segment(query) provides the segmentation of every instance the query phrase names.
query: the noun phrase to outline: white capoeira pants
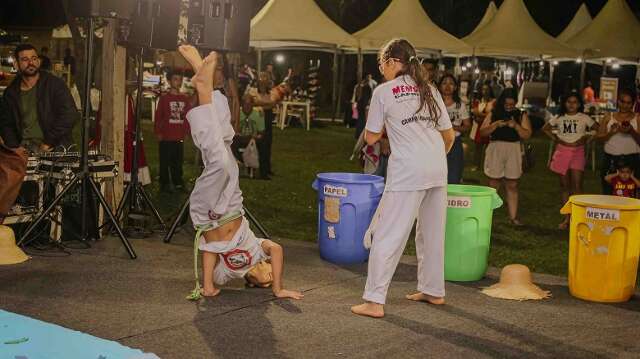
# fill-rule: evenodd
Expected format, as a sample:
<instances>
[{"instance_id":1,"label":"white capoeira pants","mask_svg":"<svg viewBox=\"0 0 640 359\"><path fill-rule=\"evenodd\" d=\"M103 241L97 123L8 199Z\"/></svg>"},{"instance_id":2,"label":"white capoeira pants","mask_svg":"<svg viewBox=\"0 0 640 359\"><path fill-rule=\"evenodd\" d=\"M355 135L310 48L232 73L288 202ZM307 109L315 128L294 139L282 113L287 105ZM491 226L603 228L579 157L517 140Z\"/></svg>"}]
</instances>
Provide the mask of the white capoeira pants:
<instances>
[{"instance_id":1,"label":"white capoeira pants","mask_svg":"<svg viewBox=\"0 0 640 359\"><path fill-rule=\"evenodd\" d=\"M414 223L417 217L416 244L416 251L418 262L418 291L432 296L441 297L445 296L444 279L444 243L446 219L446 209L447 191L446 187L436 187L431 189L416 191L387 191L383 194L380 204L380 210L376 212L377 222L371 230L373 239L368 262L368 275L363 298L364 300L381 304L385 303L388 288L405 247Z\"/></svg>"}]
</instances>

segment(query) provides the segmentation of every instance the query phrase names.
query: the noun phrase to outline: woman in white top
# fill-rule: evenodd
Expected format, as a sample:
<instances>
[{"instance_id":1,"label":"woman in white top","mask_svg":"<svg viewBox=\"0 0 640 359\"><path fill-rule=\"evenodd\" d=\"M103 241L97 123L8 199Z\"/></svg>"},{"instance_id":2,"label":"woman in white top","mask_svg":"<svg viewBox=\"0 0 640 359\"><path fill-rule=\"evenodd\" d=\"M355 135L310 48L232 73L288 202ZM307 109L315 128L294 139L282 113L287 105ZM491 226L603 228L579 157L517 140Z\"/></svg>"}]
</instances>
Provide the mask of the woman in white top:
<instances>
[{"instance_id":1,"label":"woman in white top","mask_svg":"<svg viewBox=\"0 0 640 359\"><path fill-rule=\"evenodd\" d=\"M544 125L543 131L557 143L550 165L550 170L559 175L562 191L562 204L566 203L571 195L582 193L583 174L585 166L585 144L589 138L589 132L591 128L597 128L598 124L590 117L583 113L584 107L581 97L577 92L572 92L562 98L559 114ZM569 224L570 216L566 215L563 222L559 224L559 229L566 229Z\"/></svg>"},{"instance_id":2,"label":"woman in white top","mask_svg":"<svg viewBox=\"0 0 640 359\"><path fill-rule=\"evenodd\" d=\"M377 87L372 96L365 132L365 139L370 145L378 142L386 131L391 147L385 191L368 232L372 243L368 267L368 275L363 298L366 302L351 308L353 313L373 317L384 317L383 307L388 288L414 223L417 217L416 246L418 261L418 294L407 295L407 299L438 304L444 304L444 235L446 217L447 179L447 164L446 155L453 145L455 134L445 106L437 89L431 86L412 45L404 39L394 39L381 49L379 56L379 68L387 82Z\"/></svg>"},{"instance_id":3,"label":"woman in white top","mask_svg":"<svg viewBox=\"0 0 640 359\"><path fill-rule=\"evenodd\" d=\"M439 80L438 88L441 94L454 130L456 138L451 151L447 154L448 170L448 184L458 184L462 182L462 178L464 166L464 153L462 141L462 134L466 132L470 129L472 124L466 104L461 101L458 91L458 83L455 77L451 74L446 74Z\"/></svg>"},{"instance_id":4,"label":"woman in white top","mask_svg":"<svg viewBox=\"0 0 640 359\"><path fill-rule=\"evenodd\" d=\"M631 90L623 89L618 96L618 112L612 113L608 116L604 117L600 125L596 138L604 142L604 152L601 170L602 190L604 194L612 195L612 188L604 179L608 174L616 172L618 162L624 162L630 165L634 171L636 176L639 174L640 154L640 139L638 114L633 112L635 101L635 96Z\"/></svg>"}]
</instances>

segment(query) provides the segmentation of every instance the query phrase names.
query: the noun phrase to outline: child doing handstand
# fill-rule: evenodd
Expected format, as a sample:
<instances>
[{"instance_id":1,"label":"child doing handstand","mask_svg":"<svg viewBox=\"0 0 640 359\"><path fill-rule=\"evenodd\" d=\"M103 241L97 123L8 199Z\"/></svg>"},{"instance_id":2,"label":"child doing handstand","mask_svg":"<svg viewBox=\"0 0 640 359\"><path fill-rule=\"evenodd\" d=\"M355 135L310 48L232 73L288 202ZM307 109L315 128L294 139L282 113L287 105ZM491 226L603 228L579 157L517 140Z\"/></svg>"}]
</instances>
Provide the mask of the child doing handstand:
<instances>
[{"instance_id":1,"label":"child doing handstand","mask_svg":"<svg viewBox=\"0 0 640 359\"><path fill-rule=\"evenodd\" d=\"M275 297L301 299L304 295L299 292L284 289L282 284L283 264L283 250L281 246L269 240L256 238L244 216L242 194L239 187L238 176L238 167L230 148L234 133L230 120L230 112L226 98L218 91L213 92L213 81L218 61L216 52L211 52L203 61L195 47L183 45L179 49L181 53L194 69L195 74L192 81L197 92L199 105L188 112L187 117L194 143L201 152L204 165L204 171L197 180L190 198L190 215L196 230L196 246L194 255L197 260L197 249L202 251L204 288L200 288L197 276L197 261L195 265L196 279L196 288L188 299L199 299L202 295L212 297L221 292L215 285L221 285L232 279L245 277L249 282L263 286L271 285ZM257 277L264 277L265 267L271 280L266 281Z\"/></svg>"}]
</instances>

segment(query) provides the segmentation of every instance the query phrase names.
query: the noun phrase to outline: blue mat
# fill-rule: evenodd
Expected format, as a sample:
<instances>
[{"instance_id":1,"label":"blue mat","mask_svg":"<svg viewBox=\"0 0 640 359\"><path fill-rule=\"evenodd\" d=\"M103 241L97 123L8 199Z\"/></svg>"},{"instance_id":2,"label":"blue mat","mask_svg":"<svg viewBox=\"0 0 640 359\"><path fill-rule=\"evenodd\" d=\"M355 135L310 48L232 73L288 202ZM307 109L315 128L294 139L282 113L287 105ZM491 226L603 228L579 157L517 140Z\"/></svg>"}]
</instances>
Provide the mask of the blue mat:
<instances>
[{"instance_id":1,"label":"blue mat","mask_svg":"<svg viewBox=\"0 0 640 359\"><path fill-rule=\"evenodd\" d=\"M116 342L103 339L31 318L6 311L0 310L0 358L7 359L122 359L158 358L153 354L146 354L139 350L126 347Z\"/></svg>"}]
</instances>

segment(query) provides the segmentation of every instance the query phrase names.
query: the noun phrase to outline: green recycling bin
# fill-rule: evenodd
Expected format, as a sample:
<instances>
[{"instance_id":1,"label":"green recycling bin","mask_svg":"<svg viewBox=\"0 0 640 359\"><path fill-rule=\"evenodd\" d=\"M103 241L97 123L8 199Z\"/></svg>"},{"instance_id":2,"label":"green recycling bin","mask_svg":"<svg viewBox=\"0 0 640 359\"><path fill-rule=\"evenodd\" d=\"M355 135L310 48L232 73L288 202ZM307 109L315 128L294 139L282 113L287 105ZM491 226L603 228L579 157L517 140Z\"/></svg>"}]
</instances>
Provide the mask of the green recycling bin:
<instances>
[{"instance_id":1,"label":"green recycling bin","mask_svg":"<svg viewBox=\"0 0 640 359\"><path fill-rule=\"evenodd\" d=\"M444 265L445 280L454 281L473 281L480 280L485 274L488 264L493 211L501 206L503 202L495 189L489 187L465 185L448 185L447 216L445 240L445 256Z\"/></svg>"}]
</instances>

